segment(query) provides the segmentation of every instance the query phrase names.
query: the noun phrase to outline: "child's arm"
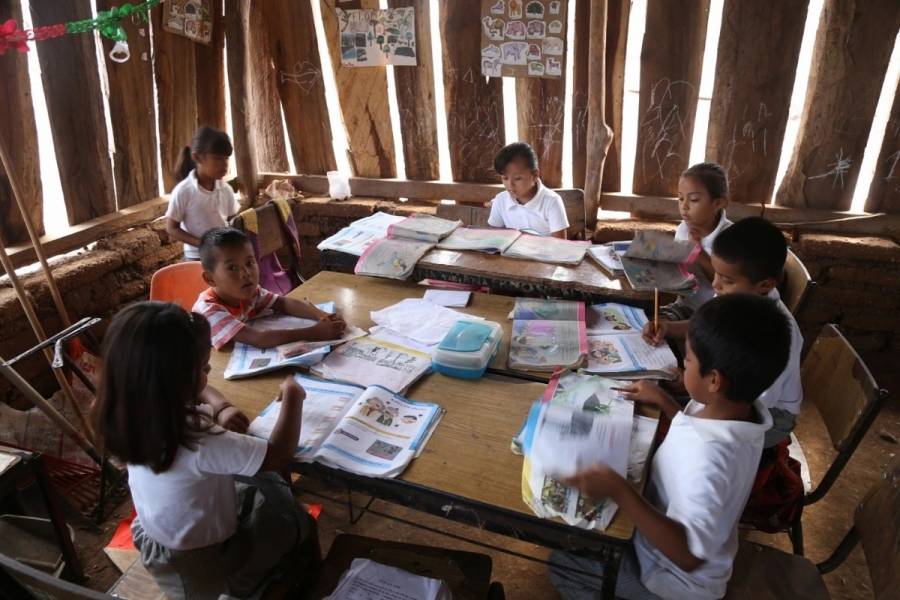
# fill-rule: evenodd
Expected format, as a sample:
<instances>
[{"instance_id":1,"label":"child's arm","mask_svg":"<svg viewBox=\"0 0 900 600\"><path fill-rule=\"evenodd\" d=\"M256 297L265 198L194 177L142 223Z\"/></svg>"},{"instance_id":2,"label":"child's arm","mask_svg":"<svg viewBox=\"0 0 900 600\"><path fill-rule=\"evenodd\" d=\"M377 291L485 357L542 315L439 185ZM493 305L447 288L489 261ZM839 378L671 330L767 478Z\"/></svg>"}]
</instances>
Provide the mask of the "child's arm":
<instances>
[{"instance_id":1,"label":"child's arm","mask_svg":"<svg viewBox=\"0 0 900 600\"><path fill-rule=\"evenodd\" d=\"M166 220L166 232L171 238L196 247L200 246L200 239L180 228L181 222L169 217Z\"/></svg>"},{"instance_id":2,"label":"child's arm","mask_svg":"<svg viewBox=\"0 0 900 600\"><path fill-rule=\"evenodd\" d=\"M626 385L621 388L624 392L624 397L629 400L648 403L658 407L670 420L683 408L670 394L660 388L656 383L646 380L641 380L631 384Z\"/></svg>"},{"instance_id":3,"label":"child's arm","mask_svg":"<svg viewBox=\"0 0 900 600\"><path fill-rule=\"evenodd\" d=\"M654 346L658 346L662 344L666 338L685 338L688 330L689 321L674 321L660 320L658 329L654 330L654 324L651 320L645 324L642 330L642 336L645 342Z\"/></svg>"},{"instance_id":4,"label":"child's arm","mask_svg":"<svg viewBox=\"0 0 900 600\"><path fill-rule=\"evenodd\" d=\"M620 475L604 464L600 464L563 481L567 485L578 488L584 495L594 499L611 498L632 521L646 539L678 567L689 573L702 565L703 561L692 554L689 547L686 530L682 524L666 516L642 496Z\"/></svg>"},{"instance_id":5,"label":"child's arm","mask_svg":"<svg viewBox=\"0 0 900 600\"><path fill-rule=\"evenodd\" d=\"M710 282L712 283L715 273L709 254L704 250L701 249L696 259L697 263Z\"/></svg>"},{"instance_id":6,"label":"child's arm","mask_svg":"<svg viewBox=\"0 0 900 600\"><path fill-rule=\"evenodd\" d=\"M239 409L228 402L222 394L216 389L208 385L199 395L199 401L209 405L213 410L213 419L216 424L226 429L240 433L245 433L249 425L249 418Z\"/></svg>"},{"instance_id":7,"label":"child's arm","mask_svg":"<svg viewBox=\"0 0 900 600\"><path fill-rule=\"evenodd\" d=\"M558 231L550 234L553 237L561 239L567 239L567 231L566 229L562 229Z\"/></svg>"},{"instance_id":8,"label":"child's arm","mask_svg":"<svg viewBox=\"0 0 900 600\"><path fill-rule=\"evenodd\" d=\"M232 339L259 348L265 349L284 344L305 340L309 341L338 339L342 334L345 328L344 322L339 319L326 318L309 327L274 330L262 330L246 324Z\"/></svg>"},{"instance_id":9,"label":"child's arm","mask_svg":"<svg viewBox=\"0 0 900 600\"><path fill-rule=\"evenodd\" d=\"M275 311L301 318L309 319L317 321L336 316L321 310L307 300L299 300L279 295L271 307Z\"/></svg>"},{"instance_id":10,"label":"child's arm","mask_svg":"<svg viewBox=\"0 0 900 600\"><path fill-rule=\"evenodd\" d=\"M281 472L288 466L296 451L301 427L302 411L303 400L305 399L305 390L294 380L292 376L288 376L281 385L278 399L282 404L280 413L271 434L265 457L260 468L260 472L269 471Z\"/></svg>"}]
</instances>

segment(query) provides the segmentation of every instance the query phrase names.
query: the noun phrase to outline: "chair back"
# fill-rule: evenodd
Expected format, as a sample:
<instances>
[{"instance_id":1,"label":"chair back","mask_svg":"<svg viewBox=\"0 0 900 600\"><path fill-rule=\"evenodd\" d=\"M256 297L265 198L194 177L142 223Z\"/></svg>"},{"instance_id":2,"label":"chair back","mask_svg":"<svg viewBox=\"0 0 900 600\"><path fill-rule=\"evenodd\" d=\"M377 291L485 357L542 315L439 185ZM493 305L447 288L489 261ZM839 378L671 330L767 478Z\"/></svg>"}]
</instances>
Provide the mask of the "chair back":
<instances>
[{"instance_id":1,"label":"chair back","mask_svg":"<svg viewBox=\"0 0 900 600\"><path fill-rule=\"evenodd\" d=\"M24 597L54 600L113 600L113 596L101 593L82 586L59 579L45 572L23 564L5 555L0 554L0 583L4 591L9 593L9 597L15 598ZM22 589L15 589L17 586Z\"/></svg>"},{"instance_id":2,"label":"chair back","mask_svg":"<svg viewBox=\"0 0 900 600\"><path fill-rule=\"evenodd\" d=\"M806 267L793 251L788 250L782 281L779 287L782 300L790 312L794 315L798 315L815 283L812 279Z\"/></svg>"},{"instance_id":3,"label":"chair back","mask_svg":"<svg viewBox=\"0 0 900 600\"><path fill-rule=\"evenodd\" d=\"M177 304L189 312L199 296L208 286L202 277L202 267L200 261L187 261L164 267L154 273L151 279L149 296L150 300L155 300Z\"/></svg>"},{"instance_id":4,"label":"chair back","mask_svg":"<svg viewBox=\"0 0 900 600\"><path fill-rule=\"evenodd\" d=\"M855 516L855 525L865 555L876 600L885 600L896 598L900 585L900 458L894 458L878 482L858 507Z\"/></svg>"},{"instance_id":5,"label":"chair back","mask_svg":"<svg viewBox=\"0 0 900 600\"><path fill-rule=\"evenodd\" d=\"M258 235L259 251L259 257L267 256L284 248L289 242L283 228L277 208L274 203L268 203L261 207L250 210L255 214ZM247 228L246 220L250 215L250 211L244 211L232 219L231 226L246 232Z\"/></svg>"}]
</instances>

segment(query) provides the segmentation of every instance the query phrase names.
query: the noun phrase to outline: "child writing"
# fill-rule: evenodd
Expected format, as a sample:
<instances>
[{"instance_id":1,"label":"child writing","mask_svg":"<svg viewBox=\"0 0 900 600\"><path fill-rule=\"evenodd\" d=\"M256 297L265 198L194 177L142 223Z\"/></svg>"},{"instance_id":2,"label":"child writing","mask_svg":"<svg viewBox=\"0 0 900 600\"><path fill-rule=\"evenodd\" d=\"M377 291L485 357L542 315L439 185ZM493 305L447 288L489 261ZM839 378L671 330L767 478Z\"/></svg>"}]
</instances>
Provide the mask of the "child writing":
<instances>
[{"instance_id":1,"label":"child writing","mask_svg":"<svg viewBox=\"0 0 900 600\"><path fill-rule=\"evenodd\" d=\"M244 598L259 591L273 576L308 574L320 561L315 522L297 505L286 482L274 473L287 467L297 446L305 391L289 376L280 387L281 411L270 441L245 435L248 419L207 384L210 349L210 326L200 314L188 313L173 303L141 302L126 308L114 318L104 340L103 365L97 416L107 450L127 464L130 490L137 515L132 525L133 538L143 564L170 599L217 599L221 593Z\"/></svg>"},{"instance_id":2,"label":"child writing","mask_svg":"<svg viewBox=\"0 0 900 600\"><path fill-rule=\"evenodd\" d=\"M784 237L775 225L759 217L750 217L737 222L721 232L713 244L711 260L714 270L713 288L718 296L740 293L748 293L767 297L774 301L779 310L789 323L791 334L789 359L785 368L760 397L760 401L772 413L773 427L766 435L765 448L773 447L786 439L794 427L803 397L800 372L800 367L803 338L796 320L781 300L776 286L782 275L787 253L787 245ZM661 320L658 328L654 333L652 324L644 328L644 339L655 346L661 344L665 337L682 339L688 327L688 321L671 321Z\"/></svg>"},{"instance_id":3,"label":"child writing","mask_svg":"<svg viewBox=\"0 0 900 600\"><path fill-rule=\"evenodd\" d=\"M530 144L518 142L503 147L494 160L494 168L500 176L506 191L499 193L492 201L488 224L492 227L524 230L565 239L569 223L561 196L542 185L537 156Z\"/></svg>"},{"instance_id":4,"label":"child writing","mask_svg":"<svg viewBox=\"0 0 900 600\"><path fill-rule=\"evenodd\" d=\"M227 219L239 211L240 206L231 187L222 180L228 172L228 162L233 150L229 137L225 132L208 127L202 127L195 133L190 146L183 149L176 172L179 182L172 191L170 203L166 215L166 231L172 238L183 242L185 260L199 260L199 239L208 229L227 226Z\"/></svg>"},{"instance_id":5,"label":"child writing","mask_svg":"<svg viewBox=\"0 0 900 600\"><path fill-rule=\"evenodd\" d=\"M762 450L764 433L771 427L771 417L758 398L784 368L789 355L790 331L784 315L771 300L750 294L734 294L713 299L701 307L691 320L686 347L684 384L692 399L683 410L678 403L653 383L625 396L655 405L672 418L670 430L653 457L648 488L644 496L615 471L602 464L579 473L565 482L592 499L611 498L636 526L633 548L626 552L617 578L616 597L636 599L715 599L724 596L738 545L737 523L749 496ZM564 598L585 597L598 579L567 572L559 566L585 570L603 568L598 563L556 551L551 557L551 578Z\"/></svg>"},{"instance_id":6,"label":"child writing","mask_svg":"<svg viewBox=\"0 0 900 600\"><path fill-rule=\"evenodd\" d=\"M200 258L203 269L203 277L210 288L201 293L193 307L193 311L203 315L210 323L212 334L212 346L219 350L233 339L262 349L302 340L327 340L339 338L347 325L339 315L323 312L311 303L282 296L262 288L259 284L259 270L251 242L244 233L234 228L224 227L212 229L203 234L200 244ZM267 330L256 327L246 322L269 311L317 321L315 325L309 327Z\"/></svg>"}]
</instances>

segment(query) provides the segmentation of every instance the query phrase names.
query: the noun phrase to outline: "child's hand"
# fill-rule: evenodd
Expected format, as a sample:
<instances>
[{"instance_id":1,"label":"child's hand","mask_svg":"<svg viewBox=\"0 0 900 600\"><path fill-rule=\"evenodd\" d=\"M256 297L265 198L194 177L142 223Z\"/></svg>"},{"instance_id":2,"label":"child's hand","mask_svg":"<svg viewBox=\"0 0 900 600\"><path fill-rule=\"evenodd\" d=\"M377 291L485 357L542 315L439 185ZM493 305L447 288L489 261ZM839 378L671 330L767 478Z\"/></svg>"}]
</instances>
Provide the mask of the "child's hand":
<instances>
[{"instance_id":1,"label":"child's hand","mask_svg":"<svg viewBox=\"0 0 900 600\"><path fill-rule=\"evenodd\" d=\"M229 405L221 409L216 415L216 424L228 430L240 433L246 433L250 422L247 416L235 406Z\"/></svg>"},{"instance_id":2,"label":"child's hand","mask_svg":"<svg viewBox=\"0 0 900 600\"><path fill-rule=\"evenodd\" d=\"M330 340L340 338L345 328L345 323L341 320L334 320L326 318L319 321L308 330L310 335L309 339L314 340Z\"/></svg>"},{"instance_id":3,"label":"child's hand","mask_svg":"<svg viewBox=\"0 0 900 600\"><path fill-rule=\"evenodd\" d=\"M667 320L659 320L657 329L654 326L654 322L650 321L645 324L642 330L642 337L644 341L653 346L660 346L665 340L669 328Z\"/></svg>"},{"instance_id":4,"label":"child's hand","mask_svg":"<svg viewBox=\"0 0 900 600\"><path fill-rule=\"evenodd\" d=\"M641 380L622 387L624 397L629 400L648 403L659 407L663 406L671 400L671 397L654 382L646 380Z\"/></svg>"},{"instance_id":5,"label":"child's hand","mask_svg":"<svg viewBox=\"0 0 900 600\"><path fill-rule=\"evenodd\" d=\"M605 463L601 463L560 481L565 485L576 488L584 495L595 500L599 500L610 497L614 498L621 485L628 485L623 478Z\"/></svg>"},{"instance_id":6,"label":"child's hand","mask_svg":"<svg viewBox=\"0 0 900 600\"><path fill-rule=\"evenodd\" d=\"M280 385L280 392L277 400L282 401L291 400L302 403L306 396L306 393L303 387L291 376L287 376Z\"/></svg>"},{"instance_id":7,"label":"child's hand","mask_svg":"<svg viewBox=\"0 0 900 600\"><path fill-rule=\"evenodd\" d=\"M341 324L346 329L346 322L340 314L336 313L330 314L332 313L326 313L324 319L337 323Z\"/></svg>"}]
</instances>

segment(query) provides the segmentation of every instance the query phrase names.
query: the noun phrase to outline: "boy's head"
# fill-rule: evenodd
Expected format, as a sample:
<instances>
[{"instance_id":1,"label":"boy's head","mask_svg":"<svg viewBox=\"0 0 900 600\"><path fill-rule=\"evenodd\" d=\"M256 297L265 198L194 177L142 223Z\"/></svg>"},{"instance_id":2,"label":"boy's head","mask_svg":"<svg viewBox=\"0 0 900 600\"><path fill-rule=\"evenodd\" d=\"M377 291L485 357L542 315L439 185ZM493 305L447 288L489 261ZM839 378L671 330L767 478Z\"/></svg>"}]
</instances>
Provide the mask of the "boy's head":
<instances>
[{"instance_id":1,"label":"boy's head","mask_svg":"<svg viewBox=\"0 0 900 600\"><path fill-rule=\"evenodd\" d=\"M199 249L204 281L215 289L218 296L224 301L236 304L251 300L255 295L259 282L259 270L254 251L249 239L242 231L231 227L209 229L201 238Z\"/></svg>"},{"instance_id":2,"label":"boy's head","mask_svg":"<svg viewBox=\"0 0 900 600\"><path fill-rule=\"evenodd\" d=\"M679 208L682 218L689 228L695 228L706 236L713 231L718 223L720 211L727 205L728 189L727 174L721 166L712 162L694 164L681 174L678 184L678 192Z\"/></svg>"},{"instance_id":3,"label":"boy's head","mask_svg":"<svg viewBox=\"0 0 900 600\"><path fill-rule=\"evenodd\" d=\"M529 144L522 142L516 142L503 147L494 159L494 167L507 191L516 199L530 199L535 194L537 181L540 175L537 156L534 150Z\"/></svg>"},{"instance_id":4,"label":"boy's head","mask_svg":"<svg viewBox=\"0 0 900 600\"><path fill-rule=\"evenodd\" d=\"M703 305L691 318L686 347L684 382L687 390L693 399L705 404L722 396L733 402L751 403L771 385L787 365L790 350L791 334L787 318L772 300L756 295L739 293L714 298Z\"/></svg>"},{"instance_id":5,"label":"boy's head","mask_svg":"<svg viewBox=\"0 0 900 600\"><path fill-rule=\"evenodd\" d=\"M715 275L712 285L718 295L722 295L740 292L765 295L776 286L781 278L787 254L787 245L784 237L777 227L760 217L750 217L740 221L723 230L714 241L711 259Z\"/></svg>"}]
</instances>

